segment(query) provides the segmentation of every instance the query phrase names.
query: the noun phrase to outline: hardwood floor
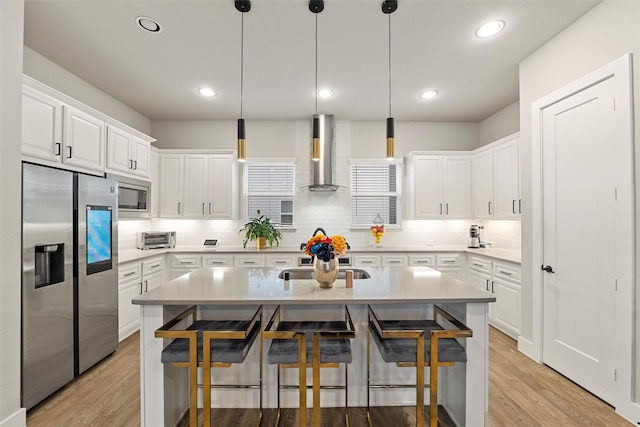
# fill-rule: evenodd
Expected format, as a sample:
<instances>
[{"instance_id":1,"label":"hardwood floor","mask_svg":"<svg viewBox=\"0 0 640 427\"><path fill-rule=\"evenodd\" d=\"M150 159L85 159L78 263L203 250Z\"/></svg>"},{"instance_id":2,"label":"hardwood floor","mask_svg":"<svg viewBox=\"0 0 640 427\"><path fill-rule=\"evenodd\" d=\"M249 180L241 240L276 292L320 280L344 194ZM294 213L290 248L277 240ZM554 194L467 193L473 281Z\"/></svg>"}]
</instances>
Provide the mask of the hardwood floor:
<instances>
[{"instance_id":1,"label":"hardwood floor","mask_svg":"<svg viewBox=\"0 0 640 427\"><path fill-rule=\"evenodd\" d=\"M515 341L490 327L489 425L493 427L548 426L615 426L628 427L633 425L617 415L611 407L546 366L537 364L518 352ZM118 351L81 377L73 381L53 396L28 412L26 424L30 427L60 427L76 426L117 427L140 426L139 387L139 335L136 333L121 343ZM415 426L414 408L383 407L372 413L373 419L378 426ZM256 413L250 410L231 409L216 411L215 426L254 426ZM339 409L323 410L323 426L343 426L343 411ZM366 426L366 412L361 408L354 408L349 412L351 427ZM296 410L283 410L281 426L295 426L298 414ZM273 425L275 410L265 410L263 425Z\"/></svg>"}]
</instances>

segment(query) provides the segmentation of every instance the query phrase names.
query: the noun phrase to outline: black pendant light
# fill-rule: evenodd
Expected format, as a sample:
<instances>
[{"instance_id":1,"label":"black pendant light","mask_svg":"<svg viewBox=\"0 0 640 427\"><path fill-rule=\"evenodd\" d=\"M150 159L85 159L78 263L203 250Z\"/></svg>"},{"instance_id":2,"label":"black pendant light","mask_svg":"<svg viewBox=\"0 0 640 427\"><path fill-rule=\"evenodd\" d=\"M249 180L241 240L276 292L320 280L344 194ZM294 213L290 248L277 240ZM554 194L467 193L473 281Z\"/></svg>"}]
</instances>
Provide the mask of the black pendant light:
<instances>
[{"instance_id":1,"label":"black pendant light","mask_svg":"<svg viewBox=\"0 0 640 427\"><path fill-rule=\"evenodd\" d=\"M244 64L244 13L249 12L251 8L251 2L248 0L235 0L235 8L242 13L241 18L241 61L240 84L240 117L237 124L237 153L239 162L246 162L246 137L245 122L243 118L243 86Z\"/></svg>"},{"instance_id":2,"label":"black pendant light","mask_svg":"<svg viewBox=\"0 0 640 427\"><path fill-rule=\"evenodd\" d=\"M315 14L315 114L312 123L312 161L320 161L320 121L318 115L317 101L318 95L318 17L318 13L322 12L324 8L324 0L309 0L309 10Z\"/></svg>"},{"instance_id":3,"label":"black pendant light","mask_svg":"<svg viewBox=\"0 0 640 427\"><path fill-rule=\"evenodd\" d=\"M395 147L394 124L394 120L391 113L391 34L391 14L397 10L398 4L397 0L385 0L382 4L382 12L388 15L389 20L388 31L388 42L389 40L388 53L389 56L388 61L389 91L389 116L386 122L386 157L389 161L394 159Z\"/></svg>"}]
</instances>

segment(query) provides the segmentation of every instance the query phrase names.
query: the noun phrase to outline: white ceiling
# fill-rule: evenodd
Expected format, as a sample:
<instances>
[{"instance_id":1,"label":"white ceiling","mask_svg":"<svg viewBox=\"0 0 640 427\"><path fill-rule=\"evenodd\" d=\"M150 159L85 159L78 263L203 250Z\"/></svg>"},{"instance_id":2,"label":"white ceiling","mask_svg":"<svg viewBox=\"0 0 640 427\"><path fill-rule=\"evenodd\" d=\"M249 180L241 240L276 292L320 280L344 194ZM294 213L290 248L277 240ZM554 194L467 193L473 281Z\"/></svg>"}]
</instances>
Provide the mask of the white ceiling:
<instances>
[{"instance_id":1,"label":"white ceiling","mask_svg":"<svg viewBox=\"0 0 640 427\"><path fill-rule=\"evenodd\" d=\"M25 0L25 45L152 120L230 120L240 118L240 59L241 13L235 9L233 0L71 0ZM479 121L518 100L518 63L601 1L597 0L399 0L398 10L391 15L392 59L392 115L399 121ZM295 120L307 118L315 112L314 99L315 71L315 15L309 11L307 0L253 0L251 11L244 15L244 118L248 120ZM318 112L334 114L338 120L382 120L388 116L388 15L381 13L381 0L325 0L325 10L318 15L318 88L332 88L336 94L330 99L318 99ZM492 39L477 39L473 33L482 23L499 18L507 23L504 31ZM154 17L163 27L161 34L144 33L134 21L139 15ZM421 91L433 88L440 91L438 98L427 101L418 98ZM195 90L204 86L213 87L219 95L203 99Z\"/></svg>"}]
</instances>

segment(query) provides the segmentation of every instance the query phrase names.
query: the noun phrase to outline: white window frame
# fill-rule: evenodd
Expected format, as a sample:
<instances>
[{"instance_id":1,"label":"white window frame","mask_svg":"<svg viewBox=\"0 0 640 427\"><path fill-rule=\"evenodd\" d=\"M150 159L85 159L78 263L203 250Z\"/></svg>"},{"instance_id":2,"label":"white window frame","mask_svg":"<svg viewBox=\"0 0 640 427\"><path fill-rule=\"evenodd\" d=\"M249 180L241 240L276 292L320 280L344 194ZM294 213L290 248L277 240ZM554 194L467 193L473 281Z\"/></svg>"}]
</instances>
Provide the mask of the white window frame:
<instances>
[{"instance_id":1,"label":"white window frame","mask_svg":"<svg viewBox=\"0 0 640 427\"><path fill-rule=\"evenodd\" d=\"M249 197L254 195L258 196L277 197L282 197L283 200L290 198L292 205L292 209L290 214L292 217L292 223L284 225L271 218L278 228L291 228L295 227L295 201L296 163L295 159L281 159L259 158L247 159L243 166L243 214L245 222L253 218L263 215L270 217L269 212L261 212L259 216L255 212L249 213ZM250 165L262 164L274 166L283 166L292 167L291 176L293 180L290 189L281 191L271 192L261 192L251 193L249 189L249 171Z\"/></svg>"},{"instance_id":2,"label":"white window frame","mask_svg":"<svg viewBox=\"0 0 640 427\"><path fill-rule=\"evenodd\" d=\"M402 211L403 203L402 192L403 184L402 180L403 176L403 163L402 159L395 159L390 161L385 159L351 159L349 172L351 193L351 210L352 214L351 223L351 228L355 229L362 228L369 228L373 223L376 213L372 213L368 223L355 223L353 213L353 205L355 197L382 196L397 196L396 207L396 223L393 224L388 222L389 212L379 212L385 221L385 226L392 228L400 228L402 225ZM359 191L356 187L353 177L354 168L360 165L367 166L381 166L396 165L396 191L392 192L368 191Z\"/></svg>"}]
</instances>

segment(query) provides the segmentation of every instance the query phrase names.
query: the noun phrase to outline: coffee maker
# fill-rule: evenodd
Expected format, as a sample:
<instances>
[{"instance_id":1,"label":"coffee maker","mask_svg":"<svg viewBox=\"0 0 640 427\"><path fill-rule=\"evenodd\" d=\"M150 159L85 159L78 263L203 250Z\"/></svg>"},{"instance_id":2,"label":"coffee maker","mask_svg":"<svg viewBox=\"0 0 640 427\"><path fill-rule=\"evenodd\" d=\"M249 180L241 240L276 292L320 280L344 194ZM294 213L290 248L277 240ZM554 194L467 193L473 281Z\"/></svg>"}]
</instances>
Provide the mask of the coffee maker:
<instances>
[{"instance_id":1,"label":"coffee maker","mask_svg":"<svg viewBox=\"0 0 640 427\"><path fill-rule=\"evenodd\" d=\"M475 225L470 225L469 236L468 248L480 248L484 246L481 239L481 229L483 229L483 226Z\"/></svg>"}]
</instances>

